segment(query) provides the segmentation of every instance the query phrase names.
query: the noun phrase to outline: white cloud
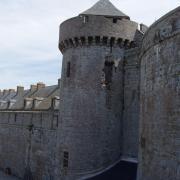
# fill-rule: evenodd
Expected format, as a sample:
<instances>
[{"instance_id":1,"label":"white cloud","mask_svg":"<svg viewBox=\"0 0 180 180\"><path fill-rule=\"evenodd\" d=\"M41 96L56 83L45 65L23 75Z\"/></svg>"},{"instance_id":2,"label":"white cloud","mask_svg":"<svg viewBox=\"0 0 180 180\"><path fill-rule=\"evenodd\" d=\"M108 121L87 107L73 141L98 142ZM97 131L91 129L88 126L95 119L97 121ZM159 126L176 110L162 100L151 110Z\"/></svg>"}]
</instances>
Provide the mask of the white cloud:
<instances>
[{"instance_id":1,"label":"white cloud","mask_svg":"<svg viewBox=\"0 0 180 180\"><path fill-rule=\"evenodd\" d=\"M16 85L20 84L28 87L32 82L43 81L48 84L55 84L60 75L60 67L62 56L58 49L59 24L63 21L77 15L92 6L97 0L38 0L0 0L0 22L1 26L0 31L0 70L1 74L0 83L0 88L9 88L16 87ZM179 0L153 0L149 1L139 0L111 0L114 5L125 13L129 15L132 20L149 25L161 16L179 5L180 5Z\"/></svg>"}]
</instances>

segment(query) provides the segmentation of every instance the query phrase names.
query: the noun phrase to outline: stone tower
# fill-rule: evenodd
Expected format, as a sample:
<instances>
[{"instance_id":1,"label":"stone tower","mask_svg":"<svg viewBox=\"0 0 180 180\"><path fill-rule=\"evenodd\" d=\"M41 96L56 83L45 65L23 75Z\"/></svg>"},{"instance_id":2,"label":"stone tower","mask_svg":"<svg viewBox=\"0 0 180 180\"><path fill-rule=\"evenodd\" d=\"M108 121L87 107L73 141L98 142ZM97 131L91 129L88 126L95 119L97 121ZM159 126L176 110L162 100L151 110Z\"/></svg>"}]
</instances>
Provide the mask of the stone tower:
<instances>
[{"instance_id":1,"label":"stone tower","mask_svg":"<svg viewBox=\"0 0 180 180\"><path fill-rule=\"evenodd\" d=\"M60 125L58 134L59 138L58 151L58 156L60 160L58 172L60 172L59 177L63 180L73 180L92 176L103 171L112 166L121 159L122 147L122 123L124 103L123 95L124 91L123 86L124 82L123 71L123 59L125 50L135 46L134 39L138 26L136 22L130 21L129 17L120 11L107 0L101 0L92 7L78 16L70 19L62 23L60 27L60 31L59 48L63 55L63 61L60 92L61 99L60 108Z\"/></svg>"},{"instance_id":2,"label":"stone tower","mask_svg":"<svg viewBox=\"0 0 180 180\"><path fill-rule=\"evenodd\" d=\"M167 14L151 26L144 36L141 55L141 95L140 130L140 135L141 139L139 157L139 175L138 180L166 180L164 179L173 180L178 180L180 177L180 6L178 8Z\"/></svg>"}]
</instances>

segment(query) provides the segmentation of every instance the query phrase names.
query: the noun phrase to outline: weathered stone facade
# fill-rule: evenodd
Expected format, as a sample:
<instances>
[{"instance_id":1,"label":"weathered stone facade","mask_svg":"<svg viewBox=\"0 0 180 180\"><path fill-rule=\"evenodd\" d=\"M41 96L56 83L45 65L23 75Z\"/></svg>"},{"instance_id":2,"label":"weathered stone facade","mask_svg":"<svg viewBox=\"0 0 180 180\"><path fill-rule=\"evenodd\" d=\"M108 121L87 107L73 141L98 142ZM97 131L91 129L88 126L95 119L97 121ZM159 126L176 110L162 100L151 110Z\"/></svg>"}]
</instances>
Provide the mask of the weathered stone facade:
<instances>
[{"instance_id":1,"label":"weathered stone facade","mask_svg":"<svg viewBox=\"0 0 180 180\"><path fill-rule=\"evenodd\" d=\"M180 134L179 124L180 96L179 92L180 84L179 62L180 56L180 11L179 7L159 20L149 28L142 24L139 30L137 22L131 21L129 17L117 9L107 0L100 0L95 6L77 16L62 23L60 29L59 48L63 55L62 76L57 85L51 86L46 86L42 83L31 85L30 89L25 91L23 87L18 86L16 91L12 89L0 92L0 168L24 180L71 180L86 179L107 170L121 160L138 162L138 180L177 180L180 176Z\"/></svg>"},{"instance_id":2,"label":"weathered stone facade","mask_svg":"<svg viewBox=\"0 0 180 180\"><path fill-rule=\"evenodd\" d=\"M60 162L61 166L60 177L63 179L76 179L93 175L111 166L122 159L134 158L137 162L138 137L139 89L139 63L137 55L138 49L135 42L137 39L137 33L141 34L141 38L144 34L139 31L137 23L130 21L130 18L124 15L121 17L115 15L106 17L106 14L98 16L95 14L88 15L88 11L79 16L63 22L60 27L60 34L59 47L63 55L63 61L60 94L62 98L60 105L60 115L59 144L59 159L64 156L65 151L69 153L68 162L68 167L65 167L64 160ZM91 13L94 11L91 8Z\"/></svg>"},{"instance_id":3,"label":"weathered stone facade","mask_svg":"<svg viewBox=\"0 0 180 180\"><path fill-rule=\"evenodd\" d=\"M141 99L140 104L141 108L140 117L140 132L139 175L139 180L162 180L166 179L171 180L178 180L180 177L180 19L180 7L163 17L157 22L150 27L144 37L141 53Z\"/></svg>"},{"instance_id":4,"label":"weathered stone facade","mask_svg":"<svg viewBox=\"0 0 180 180\"><path fill-rule=\"evenodd\" d=\"M7 171L7 168L14 175L21 178L27 179L32 177L37 180L42 179L52 179L55 175L55 167L57 136L58 121L59 117L58 111L59 107L59 85L52 86L46 87L43 83L39 83L36 85L31 85L30 89L25 91L23 87L17 87L17 92L13 90L5 91L2 94L0 98L0 166L1 169Z\"/></svg>"}]
</instances>

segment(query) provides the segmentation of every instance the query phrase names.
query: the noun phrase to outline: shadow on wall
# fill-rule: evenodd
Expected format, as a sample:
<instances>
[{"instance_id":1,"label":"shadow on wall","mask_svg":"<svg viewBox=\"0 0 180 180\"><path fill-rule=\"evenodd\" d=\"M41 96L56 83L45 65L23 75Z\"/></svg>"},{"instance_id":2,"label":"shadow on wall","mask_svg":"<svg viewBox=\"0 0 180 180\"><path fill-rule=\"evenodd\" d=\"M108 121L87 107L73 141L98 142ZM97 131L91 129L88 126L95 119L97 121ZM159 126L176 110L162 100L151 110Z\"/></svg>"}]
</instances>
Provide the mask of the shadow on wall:
<instances>
[{"instance_id":1,"label":"shadow on wall","mask_svg":"<svg viewBox=\"0 0 180 180\"><path fill-rule=\"evenodd\" d=\"M120 162L115 166L109 170L105 172L104 173L92 178L88 179L89 180L136 180L137 168L137 164L135 163L128 162L122 161Z\"/></svg>"}]
</instances>

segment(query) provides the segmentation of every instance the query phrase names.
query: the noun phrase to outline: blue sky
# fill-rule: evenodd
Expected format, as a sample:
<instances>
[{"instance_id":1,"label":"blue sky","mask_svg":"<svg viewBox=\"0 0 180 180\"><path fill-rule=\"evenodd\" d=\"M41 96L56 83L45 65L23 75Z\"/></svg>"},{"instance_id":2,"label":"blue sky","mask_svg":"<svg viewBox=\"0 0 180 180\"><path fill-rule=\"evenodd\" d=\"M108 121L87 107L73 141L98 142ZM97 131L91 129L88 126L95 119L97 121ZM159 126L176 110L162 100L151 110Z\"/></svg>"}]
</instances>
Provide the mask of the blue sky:
<instances>
[{"instance_id":1,"label":"blue sky","mask_svg":"<svg viewBox=\"0 0 180 180\"><path fill-rule=\"evenodd\" d=\"M63 21L73 16L75 16L92 6L98 0L0 0L0 78L0 89L16 88L17 85L22 85L28 88L30 84L35 84L38 82L43 82L48 85L56 84L61 72L61 68L62 56L58 49L58 38L59 24ZM143 0L110 0L118 8L130 16L132 20L149 25L151 24L160 17L169 11L180 5L180 0L149 0L151 1Z\"/></svg>"}]
</instances>

